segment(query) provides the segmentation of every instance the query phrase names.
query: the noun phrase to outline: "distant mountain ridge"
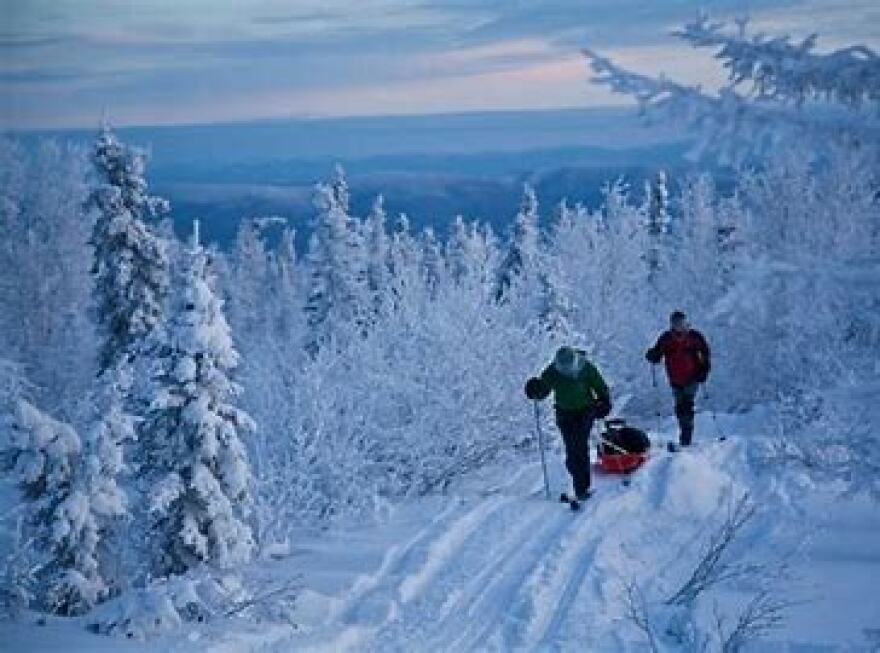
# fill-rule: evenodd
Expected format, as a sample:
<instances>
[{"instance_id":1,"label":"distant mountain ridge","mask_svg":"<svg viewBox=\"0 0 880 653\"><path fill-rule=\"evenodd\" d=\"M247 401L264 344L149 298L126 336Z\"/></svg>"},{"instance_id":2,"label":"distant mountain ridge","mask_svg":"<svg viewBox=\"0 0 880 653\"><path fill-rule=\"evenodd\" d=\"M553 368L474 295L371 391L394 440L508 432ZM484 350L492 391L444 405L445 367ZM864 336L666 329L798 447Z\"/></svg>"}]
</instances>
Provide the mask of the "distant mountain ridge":
<instances>
[{"instance_id":1,"label":"distant mountain ridge","mask_svg":"<svg viewBox=\"0 0 880 653\"><path fill-rule=\"evenodd\" d=\"M633 109L611 108L574 108L542 111L508 111L316 119L294 118L245 122L171 126L121 127L116 130L123 140L152 150L154 166L175 166L209 161L248 162L313 158L327 156L352 159L386 155L415 154L440 154L518 151L579 146L619 149L682 140L682 133L667 126L646 126ZM95 129L59 130L20 133L23 137L52 136L83 142L90 141L100 124L96 116Z\"/></svg>"},{"instance_id":2,"label":"distant mountain ridge","mask_svg":"<svg viewBox=\"0 0 880 653\"><path fill-rule=\"evenodd\" d=\"M621 175L638 186L657 169L687 170L686 142L682 134L664 127L646 128L632 110L606 108L323 119L298 119L167 127L118 128L121 140L150 150L148 178L154 191L171 199L175 225L187 231L193 218L201 218L205 237L227 246L243 217L272 214L284 215L299 232L298 245L303 246L314 211L311 200L314 184L330 176L336 163L344 165L351 185L354 212L365 215L376 195L383 194L390 219L405 211L416 229L431 225L441 234L456 215L487 221L502 234L517 210L524 181L535 185L545 220L562 198L591 205L597 204L602 184ZM88 145L96 130L21 133L26 142L47 136Z\"/></svg>"},{"instance_id":3,"label":"distant mountain ridge","mask_svg":"<svg viewBox=\"0 0 880 653\"><path fill-rule=\"evenodd\" d=\"M550 222L562 198L594 207L601 203L601 187L620 177L637 193L641 193L643 182L661 168L668 171L672 184L692 171L692 165L685 159L686 145L677 144L623 151L605 152L572 148L515 153L405 157L383 157L351 161L325 159L308 161L300 160L232 166L206 174L181 171L179 182L173 174L154 183L155 190L172 201L176 225L185 231L193 218L201 218L206 236L224 246L233 238L239 221L246 216L283 215L298 232L298 247L304 247L315 209L312 203L315 183L331 176L334 163L341 163L347 171L352 197L352 213L366 216L376 195L383 195L390 220L406 212L414 229L420 230L429 226L443 236L456 215L487 222L499 233L504 234L519 207L523 184L527 182L537 190L542 221Z\"/></svg>"}]
</instances>

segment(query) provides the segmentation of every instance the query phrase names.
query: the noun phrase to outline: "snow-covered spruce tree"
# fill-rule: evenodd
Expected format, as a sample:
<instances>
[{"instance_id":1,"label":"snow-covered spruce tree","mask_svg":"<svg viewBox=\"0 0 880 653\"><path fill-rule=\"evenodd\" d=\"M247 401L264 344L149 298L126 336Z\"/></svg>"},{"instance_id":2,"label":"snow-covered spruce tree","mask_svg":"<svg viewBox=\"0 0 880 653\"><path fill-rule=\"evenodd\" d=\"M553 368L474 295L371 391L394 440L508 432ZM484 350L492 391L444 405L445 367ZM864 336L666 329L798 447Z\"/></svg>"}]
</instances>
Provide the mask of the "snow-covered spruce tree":
<instances>
[{"instance_id":1,"label":"snow-covered spruce tree","mask_svg":"<svg viewBox=\"0 0 880 653\"><path fill-rule=\"evenodd\" d=\"M279 355L290 349L294 349L302 336L302 304L292 230L283 230L277 250L271 251L267 248L264 233L266 226L279 223L280 218L250 218L242 221L231 257L218 256L214 267L218 270L227 299L226 314L235 339L236 347L242 355L242 368L239 373L248 378L248 392L255 396L248 398L248 403L263 391L262 384L269 375L277 373Z\"/></svg>"},{"instance_id":2,"label":"snow-covered spruce tree","mask_svg":"<svg viewBox=\"0 0 880 653\"><path fill-rule=\"evenodd\" d=\"M308 319L309 333L305 348L312 354L329 342L360 330L365 321L365 294L363 290L363 272L360 230L355 220L348 214L349 206L348 186L342 168L337 166L335 179L329 184L318 184L315 202L320 212L309 244L307 263L310 270L310 283L305 309Z\"/></svg>"},{"instance_id":3,"label":"snow-covered spruce tree","mask_svg":"<svg viewBox=\"0 0 880 653\"><path fill-rule=\"evenodd\" d=\"M27 535L24 531L24 520L21 511L7 511L0 520L0 524L8 536L5 559L0 559L0 614L14 615L26 607L30 601L29 589L31 576L27 558ZM15 423L13 416L18 402L25 394L27 386L21 365L9 359L0 357L0 473L6 474L14 468L13 463L17 450L10 445L14 441L12 430Z\"/></svg>"},{"instance_id":4,"label":"snow-covered spruce tree","mask_svg":"<svg viewBox=\"0 0 880 653\"><path fill-rule=\"evenodd\" d=\"M22 584L13 591L34 608L67 614L76 608L74 604L53 603L53 593L62 574L72 567L66 535L71 521L63 507L71 498L82 447L80 437L71 426L53 419L22 398L15 400L15 406L7 432L8 441L4 443L4 461L17 480L25 502L24 541L20 544L25 549L30 573L17 579Z\"/></svg>"},{"instance_id":5,"label":"snow-covered spruce tree","mask_svg":"<svg viewBox=\"0 0 880 653\"><path fill-rule=\"evenodd\" d=\"M247 248L238 247L228 268L222 278L229 301L229 323L242 361L235 374L243 388L239 404L261 427L249 438L248 449L255 479L253 494L253 521L255 537L261 546L272 546L276 538L278 505L288 498L289 480L276 472L297 445L287 435L297 409L298 378L306 355L301 345L306 334L303 306L305 290L301 264L297 260L293 229L284 229L276 250L267 249L261 234L255 233L261 225L255 223L251 235L238 241L252 243ZM242 308L249 305L255 308L249 316ZM254 315L263 316L255 321Z\"/></svg>"},{"instance_id":6,"label":"snow-covered spruce tree","mask_svg":"<svg viewBox=\"0 0 880 653\"><path fill-rule=\"evenodd\" d=\"M571 324L572 306L568 298L569 288L561 273L560 256L551 254L551 250L558 254L551 244L548 248L542 244L539 226L538 201L533 188L525 183L520 207L508 239L506 252L501 256L498 268L494 298L507 306L511 319L521 326L531 325L550 337L553 342L568 340L576 336ZM564 223L571 228L575 223L564 199L560 204L558 215L564 217ZM588 252L583 252L585 263L590 260ZM457 238L461 239L461 226L459 226Z\"/></svg>"},{"instance_id":7,"label":"snow-covered spruce tree","mask_svg":"<svg viewBox=\"0 0 880 653\"><path fill-rule=\"evenodd\" d=\"M275 255L271 260L272 283L275 299L274 325L277 335L286 346L293 341L299 342L304 324L302 309L303 284L301 277L301 265L297 255L295 243L296 231L291 228L285 228L282 232Z\"/></svg>"},{"instance_id":8,"label":"snow-covered spruce tree","mask_svg":"<svg viewBox=\"0 0 880 653\"><path fill-rule=\"evenodd\" d=\"M420 245L422 253L421 260L421 275L429 298L434 298L442 282L445 269L445 264L441 247L436 238L434 231L430 226L423 230L420 240Z\"/></svg>"},{"instance_id":9,"label":"snow-covered spruce tree","mask_svg":"<svg viewBox=\"0 0 880 653\"><path fill-rule=\"evenodd\" d=\"M310 238L306 260L310 276L307 300L304 309L306 314L307 332L305 336L305 350L313 357L331 338L332 303L333 287L331 283L331 268L324 245L317 233L313 233Z\"/></svg>"},{"instance_id":10,"label":"snow-covered spruce tree","mask_svg":"<svg viewBox=\"0 0 880 653\"><path fill-rule=\"evenodd\" d=\"M472 232L462 215L456 215L450 237L447 243L446 257L452 278L456 283L465 280L470 273L476 255L473 253Z\"/></svg>"},{"instance_id":11,"label":"snow-covered spruce tree","mask_svg":"<svg viewBox=\"0 0 880 653\"><path fill-rule=\"evenodd\" d=\"M679 200L681 212L680 232L677 247L687 256L680 256L675 265L673 285L680 288L686 288L689 299L696 310L692 315L694 320L702 321L712 304L728 290L732 282L739 245L740 231L747 227L743 222L743 211L737 196L723 197L718 193L713 178L705 173L685 181L681 189Z\"/></svg>"},{"instance_id":12,"label":"snow-covered spruce tree","mask_svg":"<svg viewBox=\"0 0 880 653\"><path fill-rule=\"evenodd\" d=\"M17 140L2 135L0 139L0 272L0 303L4 307L0 314L0 344L4 355L9 355L13 352L23 352L25 343L21 341L30 335L25 314L27 302L31 300L31 293L25 293L32 288L22 288L24 279L17 278L19 269L31 259L21 256L28 248L24 238L27 233L28 220L24 210L28 175L24 146ZM28 273L36 280L35 270L28 269Z\"/></svg>"},{"instance_id":13,"label":"snow-covered spruce tree","mask_svg":"<svg viewBox=\"0 0 880 653\"><path fill-rule=\"evenodd\" d=\"M632 356L632 351L639 351L653 334L650 325L662 320L659 293L662 277L658 277L653 285L649 281L649 270L645 256L648 246L649 235L645 227L645 215L643 207L634 205L629 198L626 185L618 181L603 188L603 203L600 213L590 216L596 246L591 254L595 261L588 265L600 281L596 283L588 278L578 277L578 282L596 290L597 295L577 293L572 299L581 302L576 314L576 322L596 345L596 357L608 377L616 379L617 390L632 381L642 370L642 359Z\"/></svg>"},{"instance_id":14,"label":"snow-covered spruce tree","mask_svg":"<svg viewBox=\"0 0 880 653\"><path fill-rule=\"evenodd\" d=\"M0 351L9 351L26 369L33 388L33 400L54 415L67 419L74 413L73 405L81 398L81 389L95 376L95 329L88 310L92 288L89 266L92 255L88 242L91 219L83 207L87 194L86 181L87 161L83 150L48 140L39 141L33 148L26 148L13 139L0 138L0 307Z\"/></svg>"},{"instance_id":15,"label":"snow-covered spruce tree","mask_svg":"<svg viewBox=\"0 0 880 653\"><path fill-rule=\"evenodd\" d=\"M26 384L24 372L20 363L15 362L6 358L0 357L0 415L6 415L11 414L14 410L18 399L24 396L27 384ZM0 420L0 427L8 427L9 425ZM3 441L8 440L5 436Z\"/></svg>"},{"instance_id":16,"label":"snow-covered spruce tree","mask_svg":"<svg viewBox=\"0 0 880 653\"><path fill-rule=\"evenodd\" d=\"M602 264L605 260L604 248L611 245L603 238L601 222L598 215L591 214L579 204L572 208L564 198L556 208L555 215L548 237L548 250L553 253L544 264L547 274L542 280L543 311L556 304L564 312L565 322L570 327L577 323L578 331L590 333L592 337L597 337L602 327L603 308L601 304L603 276Z\"/></svg>"},{"instance_id":17,"label":"snow-covered spruce tree","mask_svg":"<svg viewBox=\"0 0 880 653\"><path fill-rule=\"evenodd\" d=\"M519 211L514 221L507 245L507 250L503 257L499 267L496 297L499 300L509 299L509 295L519 290L524 295L534 294L536 284L539 274L540 253L539 248L538 202L534 189L525 183ZM520 289L514 289L518 285L527 286Z\"/></svg>"},{"instance_id":18,"label":"snow-covered spruce tree","mask_svg":"<svg viewBox=\"0 0 880 653\"><path fill-rule=\"evenodd\" d=\"M273 300L268 296L271 290L269 282L269 257L259 220L247 218L240 223L230 261L230 289L227 314L239 342L249 342L257 338L269 327L268 304Z\"/></svg>"},{"instance_id":19,"label":"snow-covered spruce tree","mask_svg":"<svg viewBox=\"0 0 880 653\"><path fill-rule=\"evenodd\" d=\"M446 259L452 281L462 287L473 287L478 290L477 296L494 297L497 280L497 269L499 254L497 239L490 226L486 225L481 229L477 222L466 223L461 216L457 216L454 223L452 233L446 245Z\"/></svg>"},{"instance_id":20,"label":"snow-covered spruce tree","mask_svg":"<svg viewBox=\"0 0 880 653\"><path fill-rule=\"evenodd\" d=\"M412 305L421 303L426 300L426 293L422 292L423 286L421 279L421 258L422 254L416 240L411 233L409 220L406 214L400 214L395 222L394 228L390 238L388 255L390 276L390 284L389 303L392 311L399 311L404 308L410 309L407 314L412 314Z\"/></svg>"},{"instance_id":21,"label":"snow-covered spruce tree","mask_svg":"<svg viewBox=\"0 0 880 653\"><path fill-rule=\"evenodd\" d=\"M539 274L538 280L540 291L538 302L537 324L549 335L551 341L560 343L571 340L575 336L576 332L571 323L572 308L568 296L568 290L563 283L555 266L551 265L545 265Z\"/></svg>"},{"instance_id":22,"label":"snow-covered spruce tree","mask_svg":"<svg viewBox=\"0 0 880 653\"><path fill-rule=\"evenodd\" d=\"M549 236L550 250L555 254L556 280L563 281L570 288L574 322L600 344L611 325L608 321L612 295L616 292L611 285L621 282L621 274L626 274L627 270L622 270L626 258L616 251L618 244L614 238L616 230L631 227L631 215L625 199L625 188L619 184L613 184L604 189L606 201L602 212L592 213L579 204L572 207L566 200L562 200L557 208Z\"/></svg>"},{"instance_id":23,"label":"snow-covered spruce tree","mask_svg":"<svg viewBox=\"0 0 880 653\"><path fill-rule=\"evenodd\" d=\"M93 270L98 319L104 340L99 353L99 366L102 371L131 356L134 349L162 321L169 282L169 257L167 244L145 221L168 212L168 201L148 194L145 178L146 154L121 143L106 124L95 142L92 156L98 183L92 192L90 201L98 213L91 240L94 251Z\"/></svg>"},{"instance_id":24,"label":"snow-covered spruce tree","mask_svg":"<svg viewBox=\"0 0 880 653\"><path fill-rule=\"evenodd\" d=\"M224 568L249 559L254 544L250 527L245 520L249 509L251 472L242 436L256 428L250 417L231 403L241 390L229 377L239 360L218 298L213 289L213 277L196 229L191 246L183 250L169 319L151 338L156 367L152 400L141 435L150 480L151 549L153 574L160 576L182 573L204 562Z\"/></svg>"},{"instance_id":25,"label":"snow-covered spruce tree","mask_svg":"<svg viewBox=\"0 0 880 653\"><path fill-rule=\"evenodd\" d=\"M391 281L391 243L386 230L386 215L383 196L379 194L374 201L371 212L364 225L366 245L366 277L367 291L369 295L372 321L379 320L388 313L392 305L392 298L389 288Z\"/></svg>"},{"instance_id":26,"label":"snow-covered spruce tree","mask_svg":"<svg viewBox=\"0 0 880 653\"><path fill-rule=\"evenodd\" d=\"M667 184L667 177L665 171L661 170L655 174L653 179L647 184L648 206L648 221L649 229L652 234L665 234L669 232L670 217L669 214L669 194Z\"/></svg>"},{"instance_id":27,"label":"snow-covered spruce tree","mask_svg":"<svg viewBox=\"0 0 880 653\"><path fill-rule=\"evenodd\" d=\"M668 207L669 201L666 173L660 169L650 182L646 182L646 227L648 234L648 249L645 253L646 260L649 271L649 281L654 281L660 274L666 263L663 259L668 250L669 244L666 239L669 233L670 219Z\"/></svg>"},{"instance_id":28,"label":"snow-covered spruce tree","mask_svg":"<svg viewBox=\"0 0 880 653\"><path fill-rule=\"evenodd\" d=\"M128 497L121 484L121 476L129 470L124 461L124 447L136 441L136 419L126 411L125 406L132 383L130 366L120 366L111 371L105 372L99 379L92 397L92 415L84 437L83 455L70 502L72 515L76 513L76 508L85 505L86 509L79 521L73 523L69 537L74 544L77 567L83 569L82 578L73 575L66 593L79 599L82 608L86 609L98 601L122 590L127 583L121 551L117 547L124 546L120 530L130 517ZM77 587L84 581L84 588Z\"/></svg>"},{"instance_id":29,"label":"snow-covered spruce tree","mask_svg":"<svg viewBox=\"0 0 880 653\"><path fill-rule=\"evenodd\" d=\"M11 418L5 428L4 460L16 474L24 496L25 516L19 550L12 556L25 564L29 572L9 581L18 587L8 589L37 608L65 615L81 614L114 593L120 586L118 553L114 530L128 514L126 497L117 480L124 469L121 446L134 438L133 420L122 409L123 396L130 384L122 371L102 375L90 400L92 412L85 438L81 438L71 425L55 420L22 398L23 392L20 387L10 390L17 396ZM5 406L12 397L5 388L1 403Z\"/></svg>"}]
</instances>

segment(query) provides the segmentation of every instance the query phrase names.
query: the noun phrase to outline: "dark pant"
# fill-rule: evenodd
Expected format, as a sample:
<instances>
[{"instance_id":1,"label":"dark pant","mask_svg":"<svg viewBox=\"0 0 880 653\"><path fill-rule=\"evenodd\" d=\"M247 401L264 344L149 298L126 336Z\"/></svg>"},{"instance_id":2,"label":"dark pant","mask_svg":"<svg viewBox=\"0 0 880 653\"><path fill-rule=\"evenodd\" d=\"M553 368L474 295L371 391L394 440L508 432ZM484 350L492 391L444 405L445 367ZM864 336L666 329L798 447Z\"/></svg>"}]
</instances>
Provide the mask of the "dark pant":
<instances>
[{"instance_id":1,"label":"dark pant","mask_svg":"<svg viewBox=\"0 0 880 653\"><path fill-rule=\"evenodd\" d=\"M675 400L675 413L678 420L680 430L679 443L683 446L687 446L691 444L694 426L694 417L695 411L694 407L695 399L699 384L692 383L685 386L673 386L673 392Z\"/></svg>"},{"instance_id":2,"label":"dark pant","mask_svg":"<svg viewBox=\"0 0 880 653\"><path fill-rule=\"evenodd\" d=\"M591 483L590 470L589 436L593 423L593 419L589 410L572 411L564 410L556 407L556 419L557 425L562 435L566 453L566 467L572 478L575 494L582 497L589 489Z\"/></svg>"}]
</instances>

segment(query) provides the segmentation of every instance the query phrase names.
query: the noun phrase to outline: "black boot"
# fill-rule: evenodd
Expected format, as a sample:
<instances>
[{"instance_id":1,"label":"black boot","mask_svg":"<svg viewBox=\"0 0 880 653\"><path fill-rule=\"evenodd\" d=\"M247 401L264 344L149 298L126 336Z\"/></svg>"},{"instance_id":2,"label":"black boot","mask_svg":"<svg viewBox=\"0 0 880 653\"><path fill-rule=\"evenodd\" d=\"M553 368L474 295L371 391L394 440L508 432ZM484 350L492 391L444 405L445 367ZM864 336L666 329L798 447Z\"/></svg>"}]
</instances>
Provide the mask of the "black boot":
<instances>
[{"instance_id":1,"label":"black boot","mask_svg":"<svg viewBox=\"0 0 880 653\"><path fill-rule=\"evenodd\" d=\"M680 446L685 447L690 445L692 440L693 430L693 424L691 423L687 425L682 424L680 427L679 442Z\"/></svg>"}]
</instances>

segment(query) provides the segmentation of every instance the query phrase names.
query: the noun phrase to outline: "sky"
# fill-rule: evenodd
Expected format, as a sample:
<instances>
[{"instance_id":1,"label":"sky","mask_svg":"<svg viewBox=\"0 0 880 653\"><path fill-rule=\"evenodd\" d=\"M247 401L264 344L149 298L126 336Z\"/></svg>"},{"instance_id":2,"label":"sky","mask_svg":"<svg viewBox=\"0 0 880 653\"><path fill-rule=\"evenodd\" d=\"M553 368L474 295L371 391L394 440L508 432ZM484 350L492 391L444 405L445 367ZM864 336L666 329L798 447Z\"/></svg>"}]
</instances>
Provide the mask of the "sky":
<instances>
[{"instance_id":1,"label":"sky","mask_svg":"<svg viewBox=\"0 0 880 653\"><path fill-rule=\"evenodd\" d=\"M681 0L149 0L0 0L0 129L93 127L107 114L117 126L194 124L284 118L428 114L454 112L615 106L628 101L592 84L579 49L587 45L640 72L663 73L679 80L713 86L722 79L709 55L698 56L669 35L702 8L723 19L749 13L756 29L799 37L820 31L820 49L861 43L880 50L880 2L873 0L706 0L698 3Z\"/></svg>"}]
</instances>

